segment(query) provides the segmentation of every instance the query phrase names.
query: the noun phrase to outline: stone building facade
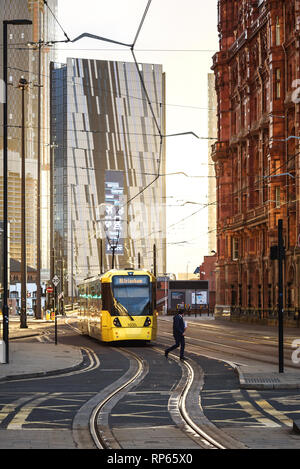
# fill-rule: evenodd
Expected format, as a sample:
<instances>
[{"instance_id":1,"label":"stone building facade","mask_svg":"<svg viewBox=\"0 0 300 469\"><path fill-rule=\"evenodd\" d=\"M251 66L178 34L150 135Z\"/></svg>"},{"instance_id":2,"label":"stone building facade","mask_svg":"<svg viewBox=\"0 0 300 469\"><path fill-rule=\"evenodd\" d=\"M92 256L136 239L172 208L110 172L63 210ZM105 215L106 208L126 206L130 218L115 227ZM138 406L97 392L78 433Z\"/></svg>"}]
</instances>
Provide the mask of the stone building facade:
<instances>
[{"instance_id":1,"label":"stone building facade","mask_svg":"<svg viewBox=\"0 0 300 469\"><path fill-rule=\"evenodd\" d=\"M218 108L218 140L213 146L212 155L215 165L217 181L217 221L216 312L231 311L231 315L264 319L277 318L277 260L270 260L270 247L277 244L278 232L278 220L282 218L285 249L284 274L284 307L287 318L297 319L300 306L300 276L299 151L300 56L299 52L300 0L220 0L218 4L219 16L218 21L220 49L213 58Z\"/></svg>"}]
</instances>

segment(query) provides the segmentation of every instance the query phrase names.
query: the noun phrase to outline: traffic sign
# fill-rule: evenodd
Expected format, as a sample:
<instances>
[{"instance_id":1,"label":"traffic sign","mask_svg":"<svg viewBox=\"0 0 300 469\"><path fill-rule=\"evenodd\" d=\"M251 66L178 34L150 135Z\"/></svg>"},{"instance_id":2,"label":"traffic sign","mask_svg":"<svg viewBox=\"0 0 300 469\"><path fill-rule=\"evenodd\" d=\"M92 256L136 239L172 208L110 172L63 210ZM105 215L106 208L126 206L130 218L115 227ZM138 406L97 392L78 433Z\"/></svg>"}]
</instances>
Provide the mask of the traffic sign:
<instances>
[{"instance_id":1,"label":"traffic sign","mask_svg":"<svg viewBox=\"0 0 300 469\"><path fill-rule=\"evenodd\" d=\"M47 286L46 292L48 293L52 293L53 291L53 287L49 286L48 288Z\"/></svg>"},{"instance_id":2,"label":"traffic sign","mask_svg":"<svg viewBox=\"0 0 300 469\"><path fill-rule=\"evenodd\" d=\"M60 280L56 274L52 279L52 283L53 283L56 288L57 286L60 282Z\"/></svg>"}]
</instances>

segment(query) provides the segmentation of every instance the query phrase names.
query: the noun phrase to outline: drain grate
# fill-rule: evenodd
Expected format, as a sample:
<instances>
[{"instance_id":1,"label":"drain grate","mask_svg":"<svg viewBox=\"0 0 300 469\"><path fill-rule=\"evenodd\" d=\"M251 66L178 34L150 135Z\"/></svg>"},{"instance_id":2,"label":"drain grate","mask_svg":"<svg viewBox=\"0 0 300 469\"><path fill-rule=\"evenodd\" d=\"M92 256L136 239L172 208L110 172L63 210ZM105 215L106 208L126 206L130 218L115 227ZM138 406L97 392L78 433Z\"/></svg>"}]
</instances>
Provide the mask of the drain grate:
<instances>
[{"instance_id":1,"label":"drain grate","mask_svg":"<svg viewBox=\"0 0 300 469\"><path fill-rule=\"evenodd\" d=\"M268 383L273 384L280 383L280 379L276 377L265 377L267 376L259 377L249 377L245 376L245 382L249 384L261 384Z\"/></svg>"}]
</instances>

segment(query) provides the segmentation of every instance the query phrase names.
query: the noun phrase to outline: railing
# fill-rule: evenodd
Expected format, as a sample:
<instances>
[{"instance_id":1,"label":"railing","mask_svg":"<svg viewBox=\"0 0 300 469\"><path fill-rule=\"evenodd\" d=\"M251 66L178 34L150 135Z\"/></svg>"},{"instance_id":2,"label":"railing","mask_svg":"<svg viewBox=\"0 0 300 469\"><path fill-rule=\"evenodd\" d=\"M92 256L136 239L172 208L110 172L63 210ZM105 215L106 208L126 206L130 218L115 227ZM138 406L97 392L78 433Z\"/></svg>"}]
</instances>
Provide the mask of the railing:
<instances>
[{"instance_id":1,"label":"railing","mask_svg":"<svg viewBox=\"0 0 300 469\"><path fill-rule=\"evenodd\" d=\"M192 316L197 317L195 316L200 316L203 314L207 315L211 314L213 317L214 313L213 309L208 307L208 305L196 305L191 308L192 309L187 310L184 310L184 316L188 316L188 317ZM167 315L172 315L172 316L180 312L180 309L169 309L167 313Z\"/></svg>"},{"instance_id":2,"label":"railing","mask_svg":"<svg viewBox=\"0 0 300 469\"><path fill-rule=\"evenodd\" d=\"M235 53L237 52L240 47L244 44L247 38L247 30L245 30L240 36L233 44L229 49L229 53L230 57Z\"/></svg>"},{"instance_id":3,"label":"railing","mask_svg":"<svg viewBox=\"0 0 300 469\"><path fill-rule=\"evenodd\" d=\"M245 308L237 306L231 306L231 312L230 316L233 318L250 318L262 320L265 319L278 319L278 307L268 308L263 308L251 307ZM283 311L284 319L289 320L296 321L300 323L300 308L285 308Z\"/></svg>"},{"instance_id":4,"label":"railing","mask_svg":"<svg viewBox=\"0 0 300 469\"><path fill-rule=\"evenodd\" d=\"M220 158L226 158L228 155L228 142L226 141L221 141L219 142L215 142L212 146L212 155L213 161L214 161Z\"/></svg>"}]
</instances>

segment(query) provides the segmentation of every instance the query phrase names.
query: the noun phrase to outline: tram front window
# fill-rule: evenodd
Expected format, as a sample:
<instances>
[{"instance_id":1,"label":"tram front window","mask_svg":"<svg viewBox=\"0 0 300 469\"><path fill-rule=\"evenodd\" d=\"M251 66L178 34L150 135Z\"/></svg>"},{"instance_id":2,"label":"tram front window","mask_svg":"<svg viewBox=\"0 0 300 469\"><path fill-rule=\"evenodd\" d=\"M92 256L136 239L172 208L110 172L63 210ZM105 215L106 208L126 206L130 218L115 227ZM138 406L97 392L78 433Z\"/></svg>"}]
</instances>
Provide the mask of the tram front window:
<instances>
[{"instance_id":1,"label":"tram front window","mask_svg":"<svg viewBox=\"0 0 300 469\"><path fill-rule=\"evenodd\" d=\"M149 278L145 276L135 277L123 277L119 276L113 278L113 293L114 299L115 313L119 315L124 315L128 314L134 316L139 315L141 316L153 314L153 309L151 303L151 294Z\"/></svg>"}]
</instances>

